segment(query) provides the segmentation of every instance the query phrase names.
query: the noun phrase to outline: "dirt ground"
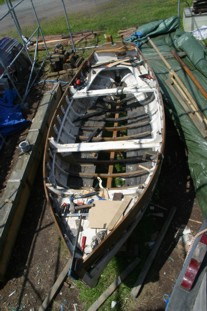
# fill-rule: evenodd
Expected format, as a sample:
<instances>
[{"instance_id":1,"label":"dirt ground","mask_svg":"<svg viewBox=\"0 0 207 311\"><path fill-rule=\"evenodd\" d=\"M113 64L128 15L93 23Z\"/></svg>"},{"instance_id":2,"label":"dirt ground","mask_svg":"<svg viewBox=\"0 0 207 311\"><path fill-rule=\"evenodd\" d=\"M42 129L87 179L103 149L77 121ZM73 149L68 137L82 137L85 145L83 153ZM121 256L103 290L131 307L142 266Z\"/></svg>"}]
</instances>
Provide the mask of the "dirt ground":
<instances>
[{"instance_id":1,"label":"dirt ground","mask_svg":"<svg viewBox=\"0 0 207 311\"><path fill-rule=\"evenodd\" d=\"M159 213L176 207L176 213L164 241L161 246L151 269L143 285L142 290L136 301L129 297L123 310L122 306L116 310L142 311L165 310L164 294L171 294L176 279L182 266L188 247L187 242L180 239L183 229L187 226L191 231L192 235L196 234L201 224L202 219L199 207L195 199L195 194L188 170L186 152L183 144L179 139L171 121L167 119L167 131L165 155L159 182L153 199L162 209L158 207ZM0 311L18 311L23 310L34 311L38 309L66 263L68 259L68 255L58 234L50 212L46 207L42 181L42 163L40 163L35 182L33 186L31 195L9 264L5 283L1 284L0 293ZM49 310L75 310L75 303L77 311L86 310L84 302L80 300L75 281L68 278L59 289ZM13 137L7 141L5 148L1 152L0 158L1 180L1 190L5 183L5 179L15 160L16 143L24 133L20 136ZM163 218L152 214L150 219L158 224L163 222ZM33 108L28 111L30 118L35 113L37 104L33 104ZM140 227L140 235L142 235L142 230ZM191 234L188 238L192 240ZM5 163L7 161L7 169Z\"/></svg>"}]
</instances>

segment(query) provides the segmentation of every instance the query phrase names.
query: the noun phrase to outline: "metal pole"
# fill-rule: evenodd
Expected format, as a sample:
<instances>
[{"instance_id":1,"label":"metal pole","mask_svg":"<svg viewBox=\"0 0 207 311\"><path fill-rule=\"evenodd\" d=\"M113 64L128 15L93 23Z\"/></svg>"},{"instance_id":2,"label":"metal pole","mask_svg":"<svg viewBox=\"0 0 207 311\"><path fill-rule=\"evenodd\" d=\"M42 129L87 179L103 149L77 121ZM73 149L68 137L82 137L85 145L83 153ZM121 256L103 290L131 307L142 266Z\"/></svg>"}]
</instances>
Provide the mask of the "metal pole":
<instances>
[{"instance_id":1,"label":"metal pole","mask_svg":"<svg viewBox=\"0 0 207 311\"><path fill-rule=\"evenodd\" d=\"M180 0L178 0L178 15L179 27L180 29Z\"/></svg>"},{"instance_id":2,"label":"metal pole","mask_svg":"<svg viewBox=\"0 0 207 311\"><path fill-rule=\"evenodd\" d=\"M43 39L44 45L44 46L47 52L47 55L49 55L49 53L46 42L44 36L42 29L40 25L39 19L36 12L33 2L33 0L31 0L31 4L33 9L34 14L36 18L37 23L39 28L38 31L38 36L39 34L39 30Z\"/></svg>"},{"instance_id":3,"label":"metal pole","mask_svg":"<svg viewBox=\"0 0 207 311\"><path fill-rule=\"evenodd\" d=\"M27 49L27 46L24 40L23 39L23 35L22 30L17 17L15 11L15 10L12 3L11 4L11 0L6 0L7 5L9 9L11 16L14 21L17 31L20 37L24 47L25 51L27 54L29 61L30 59L30 61L32 65L32 60Z\"/></svg>"},{"instance_id":4,"label":"metal pole","mask_svg":"<svg viewBox=\"0 0 207 311\"><path fill-rule=\"evenodd\" d=\"M63 5L65 16L68 29L69 35L71 41L72 47L72 49L75 53L76 49L74 44L74 40L73 39L71 30L68 17L66 9L64 0L61 0Z\"/></svg>"}]
</instances>

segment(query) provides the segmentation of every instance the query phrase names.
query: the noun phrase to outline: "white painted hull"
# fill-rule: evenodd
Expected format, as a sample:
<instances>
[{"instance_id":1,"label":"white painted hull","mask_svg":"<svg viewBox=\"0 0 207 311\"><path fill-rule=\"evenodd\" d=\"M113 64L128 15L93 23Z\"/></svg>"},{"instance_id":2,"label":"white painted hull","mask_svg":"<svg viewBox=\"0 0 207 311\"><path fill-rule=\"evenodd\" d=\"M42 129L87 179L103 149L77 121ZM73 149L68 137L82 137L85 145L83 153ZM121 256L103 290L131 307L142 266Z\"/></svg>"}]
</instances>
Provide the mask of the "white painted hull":
<instances>
[{"instance_id":1,"label":"white painted hull","mask_svg":"<svg viewBox=\"0 0 207 311\"><path fill-rule=\"evenodd\" d=\"M156 78L141 54L133 45L127 46L114 45L97 51L85 62L69 87L65 91L50 125L44 157L44 177L46 194L61 233L73 257L71 273L83 278L85 282L92 286L96 283L98 277L105 266L126 240L141 219L142 215L150 200L159 175L164 147L165 127L164 109Z\"/></svg>"}]
</instances>

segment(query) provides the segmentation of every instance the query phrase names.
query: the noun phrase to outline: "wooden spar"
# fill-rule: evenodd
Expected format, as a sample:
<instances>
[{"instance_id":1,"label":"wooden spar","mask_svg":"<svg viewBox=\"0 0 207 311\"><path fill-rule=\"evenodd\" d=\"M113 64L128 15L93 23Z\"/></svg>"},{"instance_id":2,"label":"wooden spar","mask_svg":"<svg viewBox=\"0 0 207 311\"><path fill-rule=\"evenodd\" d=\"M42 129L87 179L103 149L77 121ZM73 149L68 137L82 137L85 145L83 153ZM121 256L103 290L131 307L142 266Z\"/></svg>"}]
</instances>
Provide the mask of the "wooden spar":
<instances>
[{"instance_id":1,"label":"wooden spar","mask_svg":"<svg viewBox=\"0 0 207 311\"><path fill-rule=\"evenodd\" d=\"M149 136L151 133L150 131L146 131L146 132L136 134L128 136L112 137L94 137L90 140L93 142L109 141L113 142L111 141L119 141L125 139L123 140L128 140L136 138L141 138ZM79 140L82 141L87 141L88 139L88 137L83 136L79 136Z\"/></svg>"},{"instance_id":2,"label":"wooden spar","mask_svg":"<svg viewBox=\"0 0 207 311\"><path fill-rule=\"evenodd\" d=\"M198 89L199 89L202 95L207 99L207 92L202 86L195 76L193 75L191 71L188 67L184 62L174 50L171 51L172 54L176 59L188 75L194 83Z\"/></svg>"},{"instance_id":3,"label":"wooden spar","mask_svg":"<svg viewBox=\"0 0 207 311\"><path fill-rule=\"evenodd\" d=\"M173 81L169 79L165 81L167 82L166 83L170 89L172 93L179 102L185 112L189 117L192 121L203 137L206 138L207 136L207 131L205 126L202 121L198 118L198 115L194 113L194 109L193 111L190 105L189 107L189 101L188 99L179 87L179 85L173 82ZM177 89L176 87L177 85Z\"/></svg>"},{"instance_id":4,"label":"wooden spar","mask_svg":"<svg viewBox=\"0 0 207 311\"><path fill-rule=\"evenodd\" d=\"M151 45L155 50L158 54L166 66L169 70L169 72L170 78L177 82L177 83L185 94L191 104L191 106L194 111L194 113L196 113L201 122L204 122L207 127L207 120L205 116L199 108L194 99L182 81L176 73L172 68L170 64L169 64L156 46L149 37L148 40Z\"/></svg>"}]
</instances>

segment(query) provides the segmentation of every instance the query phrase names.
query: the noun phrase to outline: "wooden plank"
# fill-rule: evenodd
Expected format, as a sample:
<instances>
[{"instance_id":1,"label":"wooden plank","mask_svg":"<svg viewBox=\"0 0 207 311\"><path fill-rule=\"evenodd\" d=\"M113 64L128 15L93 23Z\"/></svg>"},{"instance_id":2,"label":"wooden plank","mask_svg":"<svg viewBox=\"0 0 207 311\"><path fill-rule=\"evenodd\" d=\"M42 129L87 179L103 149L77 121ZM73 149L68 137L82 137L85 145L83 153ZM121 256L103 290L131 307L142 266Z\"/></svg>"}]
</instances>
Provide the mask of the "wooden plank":
<instances>
[{"instance_id":1,"label":"wooden plank","mask_svg":"<svg viewBox=\"0 0 207 311\"><path fill-rule=\"evenodd\" d=\"M117 65L122 64L122 62L130 60L130 59L128 56L127 58L116 60L118 61L112 62L106 65L107 68L110 68Z\"/></svg>"},{"instance_id":2,"label":"wooden plank","mask_svg":"<svg viewBox=\"0 0 207 311\"><path fill-rule=\"evenodd\" d=\"M131 294L135 299L138 295L143 285L143 283L152 264L156 255L163 240L165 236L171 222L175 214L176 210L175 208L172 208L160 232L157 240L145 263L143 268L136 281L131 291Z\"/></svg>"},{"instance_id":3,"label":"wooden plank","mask_svg":"<svg viewBox=\"0 0 207 311\"><path fill-rule=\"evenodd\" d=\"M66 277L68 273L69 269L71 265L72 260L70 258L62 271L58 277L56 281L50 290L47 296L43 302L41 306L40 306L38 311L45 311L48 307L52 300L56 294L61 285Z\"/></svg>"},{"instance_id":4,"label":"wooden plank","mask_svg":"<svg viewBox=\"0 0 207 311\"><path fill-rule=\"evenodd\" d=\"M49 138L50 144L51 147L54 148L56 153L80 152L88 152L112 150L133 150L149 148L155 149L159 149L160 147L162 136L160 135L159 134L156 140L152 139L131 140L129 141L117 141L116 144L113 142L109 142L111 141L104 142L76 143L64 144L60 144L55 141L53 137Z\"/></svg>"},{"instance_id":5,"label":"wooden plank","mask_svg":"<svg viewBox=\"0 0 207 311\"><path fill-rule=\"evenodd\" d=\"M140 259L139 258L135 258L135 260L131 263L129 265L111 284L101 295L89 308L88 311L95 311L99 309L100 307L106 300L117 288L127 277L134 269L138 264L140 261Z\"/></svg>"},{"instance_id":6,"label":"wooden plank","mask_svg":"<svg viewBox=\"0 0 207 311\"><path fill-rule=\"evenodd\" d=\"M112 177L108 177L110 178L107 178L107 183L106 187L109 188L111 188L113 178L112 180ZM113 173L114 165L112 164L110 164L108 168L108 173L111 174ZM111 151L110 156L110 160L114 160L115 158L115 151ZM114 130L113 133L113 138L116 139L117 137L117 130ZM115 119L117 119L119 117L119 113L116 113L115 115ZM116 127L118 126L118 122L115 122L114 125Z\"/></svg>"},{"instance_id":7,"label":"wooden plank","mask_svg":"<svg viewBox=\"0 0 207 311\"><path fill-rule=\"evenodd\" d=\"M94 201L95 206L90 209L88 219L90 228L105 229L109 226L108 225L114 217L115 215L118 211L122 204L122 202L120 201L100 200L98 201Z\"/></svg>"},{"instance_id":8,"label":"wooden plank","mask_svg":"<svg viewBox=\"0 0 207 311\"><path fill-rule=\"evenodd\" d=\"M123 201L120 202L122 202L121 205L116 213L109 224L108 225L108 230L112 230L123 214L126 209L130 203L132 199L132 197L125 197Z\"/></svg>"},{"instance_id":9,"label":"wooden plank","mask_svg":"<svg viewBox=\"0 0 207 311\"><path fill-rule=\"evenodd\" d=\"M144 209L140 209L138 213L134 216L133 221L130 225L131 226L127 226L126 230L124 230L123 234L118 233L119 237L119 240L115 243L113 248L110 249L110 251L106 250L108 251L107 255L97 262L95 266L90 270L90 274L88 273L85 274L83 280L84 281L91 287L92 287L96 286L99 277L101 273L109 262L115 255L119 251L121 247L127 240L130 236L141 219L143 215L144 211Z\"/></svg>"}]
</instances>

